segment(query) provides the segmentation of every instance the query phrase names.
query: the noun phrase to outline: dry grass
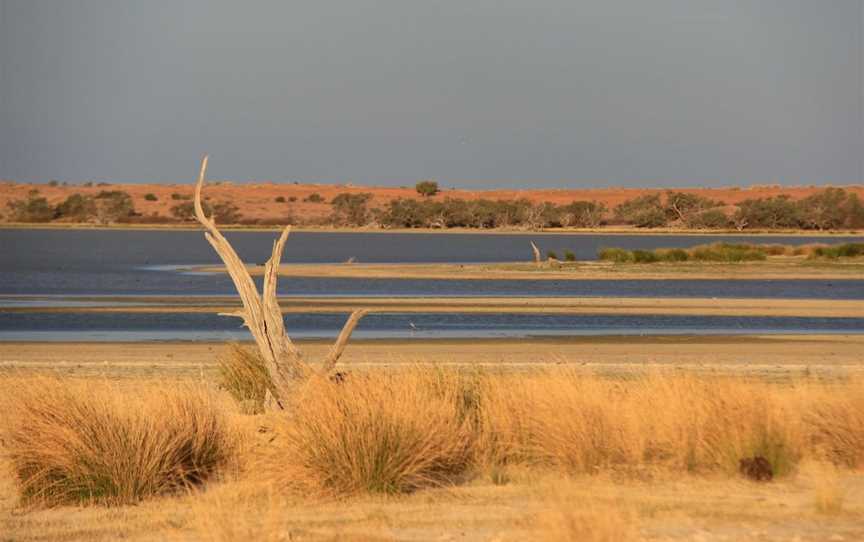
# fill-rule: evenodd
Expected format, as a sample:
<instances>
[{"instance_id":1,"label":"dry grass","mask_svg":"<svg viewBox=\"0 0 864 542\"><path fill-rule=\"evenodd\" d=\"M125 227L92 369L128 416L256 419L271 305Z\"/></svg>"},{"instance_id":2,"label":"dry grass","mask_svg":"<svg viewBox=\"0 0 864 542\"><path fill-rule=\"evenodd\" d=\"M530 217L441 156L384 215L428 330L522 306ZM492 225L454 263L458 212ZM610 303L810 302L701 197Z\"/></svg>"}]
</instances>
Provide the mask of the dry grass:
<instances>
[{"instance_id":1,"label":"dry grass","mask_svg":"<svg viewBox=\"0 0 864 542\"><path fill-rule=\"evenodd\" d=\"M660 464L676 470L718 470L736 472L740 458L758 455L766 457L780 475L789 472L801 455L802 438L798 422L789 408L794 405L781 399L782 390L768 384L731 379L684 376L649 376L627 381L586 376L567 370L540 373L529 377L505 375L485 380L482 398L479 456L486 463L532 463L557 466L570 471L588 473L611 467L626 468Z\"/></svg>"},{"instance_id":2,"label":"dry grass","mask_svg":"<svg viewBox=\"0 0 864 542\"><path fill-rule=\"evenodd\" d=\"M451 483L459 478L468 466L471 438L470 427L461 410L462 399L456 377L434 371L418 370L405 373L350 374L342 383L323 378L313 378L298 390L288 409L291 414L277 421L274 445L255 468L279 485L319 494L392 493L410 492L419 488Z\"/></svg>"},{"instance_id":3,"label":"dry grass","mask_svg":"<svg viewBox=\"0 0 864 542\"><path fill-rule=\"evenodd\" d=\"M265 397L267 390L274 392L273 383L263 359L258 351L252 348L246 347L238 343L232 343L227 346L226 351L217 358L217 381L220 387L224 389L249 413L263 413Z\"/></svg>"},{"instance_id":4,"label":"dry grass","mask_svg":"<svg viewBox=\"0 0 864 542\"><path fill-rule=\"evenodd\" d=\"M102 503L112 505L134 503L146 498L196 486L213 477L228 461L232 452L232 435L207 391L194 387L142 388L125 388L99 380L63 380L47 377L27 378L5 377L0 384L5 391L0 405L3 452L11 463L22 501L27 505L50 506L67 503Z\"/></svg>"}]
</instances>

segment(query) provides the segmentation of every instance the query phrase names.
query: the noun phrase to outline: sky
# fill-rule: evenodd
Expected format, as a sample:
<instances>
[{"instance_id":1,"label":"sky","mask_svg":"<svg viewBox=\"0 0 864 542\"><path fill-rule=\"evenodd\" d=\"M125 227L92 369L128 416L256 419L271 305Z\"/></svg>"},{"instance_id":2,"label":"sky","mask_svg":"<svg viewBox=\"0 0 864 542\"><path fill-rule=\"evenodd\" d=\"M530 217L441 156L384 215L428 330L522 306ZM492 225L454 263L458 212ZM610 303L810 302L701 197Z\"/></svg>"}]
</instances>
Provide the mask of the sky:
<instances>
[{"instance_id":1,"label":"sky","mask_svg":"<svg viewBox=\"0 0 864 542\"><path fill-rule=\"evenodd\" d=\"M864 184L864 0L328 0L144 0L0 0L0 178L24 181L192 182L202 153L210 153L211 179L402 185L429 178L457 187L714 186L753 184Z\"/></svg>"}]
</instances>

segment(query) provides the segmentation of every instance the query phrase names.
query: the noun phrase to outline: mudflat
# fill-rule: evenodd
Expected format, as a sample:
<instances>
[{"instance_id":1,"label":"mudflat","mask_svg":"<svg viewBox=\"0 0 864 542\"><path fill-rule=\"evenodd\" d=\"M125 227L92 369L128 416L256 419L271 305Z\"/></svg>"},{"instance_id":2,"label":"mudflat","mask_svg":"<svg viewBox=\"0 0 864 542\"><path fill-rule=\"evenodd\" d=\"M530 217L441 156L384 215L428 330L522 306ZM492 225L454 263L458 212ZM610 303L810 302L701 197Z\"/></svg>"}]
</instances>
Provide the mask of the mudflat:
<instances>
[{"instance_id":1,"label":"mudflat","mask_svg":"<svg viewBox=\"0 0 864 542\"><path fill-rule=\"evenodd\" d=\"M837 335L655 336L598 336L512 339L450 339L352 340L340 362L349 368L376 368L424 363L468 366L507 370L529 370L551 364L565 364L591 372L628 372L673 369L772 376L864 374L864 335ZM83 376L104 375L111 377L202 377L215 371L217 358L225 351L225 344L211 342L67 343L0 342L0 370L54 370L66 374ZM320 359L330 346L330 341L296 341L310 359Z\"/></svg>"},{"instance_id":2,"label":"mudflat","mask_svg":"<svg viewBox=\"0 0 864 542\"><path fill-rule=\"evenodd\" d=\"M859 258L846 261L811 260L799 257L780 257L758 262L700 262L633 264L619 264L597 261L536 265L524 262L473 264L369 264L358 263L312 264L283 264L279 271L280 276L300 277L419 279L506 280L570 280L619 279L663 280L676 278L737 280L750 279L845 279L864 278L864 260ZM192 269L201 272L224 272L223 266L201 266ZM248 266L252 275L263 275L263 266Z\"/></svg>"}]
</instances>

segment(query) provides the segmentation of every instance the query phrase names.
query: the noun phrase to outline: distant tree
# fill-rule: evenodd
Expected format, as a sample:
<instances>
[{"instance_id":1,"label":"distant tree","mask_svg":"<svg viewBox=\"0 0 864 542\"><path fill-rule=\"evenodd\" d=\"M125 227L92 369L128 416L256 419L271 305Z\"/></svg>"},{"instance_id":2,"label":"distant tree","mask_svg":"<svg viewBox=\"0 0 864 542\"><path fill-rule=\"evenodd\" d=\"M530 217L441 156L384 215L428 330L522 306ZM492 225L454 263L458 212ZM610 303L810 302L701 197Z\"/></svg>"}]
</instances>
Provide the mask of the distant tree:
<instances>
[{"instance_id":1,"label":"distant tree","mask_svg":"<svg viewBox=\"0 0 864 542\"><path fill-rule=\"evenodd\" d=\"M334 223L341 225L361 226L367 224L370 217L368 207L368 203L373 197L371 193L340 193L331 200L333 211L332 219Z\"/></svg>"},{"instance_id":2,"label":"distant tree","mask_svg":"<svg viewBox=\"0 0 864 542\"><path fill-rule=\"evenodd\" d=\"M807 197L799 201L800 217L804 227L820 230L837 229L843 227L847 217L848 210L846 206L847 194L844 189L831 187Z\"/></svg>"},{"instance_id":3,"label":"distant tree","mask_svg":"<svg viewBox=\"0 0 864 542\"><path fill-rule=\"evenodd\" d=\"M439 187L437 182L430 180L418 182L415 186L416 191L423 197L432 197L436 195L439 191Z\"/></svg>"},{"instance_id":4,"label":"distant tree","mask_svg":"<svg viewBox=\"0 0 864 542\"><path fill-rule=\"evenodd\" d=\"M305 202L316 203L323 203L326 201L325 200L319 193L315 192L306 197L303 201Z\"/></svg>"},{"instance_id":5,"label":"distant tree","mask_svg":"<svg viewBox=\"0 0 864 542\"><path fill-rule=\"evenodd\" d=\"M114 190L110 191L100 191L94 198L96 209L95 214L98 221L104 224L121 220L135 215L134 203L131 196L125 191Z\"/></svg>"},{"instance_id":6,"label":"distant tree","mask_svg":"<svg viewBox=\"0 0 864 542\"><path fill-rule=\"evenodd\" d=\"M594 201L575 201L561 208L562 218L562 226L590 228L596 227L602 225L607 208L603 203Z\"/></svg>"},{"instance_id":7,"label":"distant tree","mask_svg":"<svg viewBox=\"0 0 864 542\"><path fill-rule=\"evenodd\" d=\"M55 210L48 202L46 198L39 196L39 190L30 190L27 200L17 200L8 202L8 206L11 211L11 217L12 221L33 223L42 222L47 222L53 219Z\"/></svg>"},{"instance_id":8,"label":"distant tree","mask_svg":"<svg viewBox=\"0 0 864 542\"><path fill-rule=\"evenodd\" d=\"M150 201L156 201L159 199L158 198L155 194L151 193L147 193L144 197L145 200Z\"/></svg>"},{"instance_id":9,"label":"distant tree","mask_svg":"<svg viewBox=\"0 0 864 542\"><path fill-rule=\"evenodd\" d=\"M55 218L72 218L81 221L85 221L95 216L97 207L94 199L90 196L86 196L79 193L75 193L66 198L64 201L57 206L55 213Z\"/></svg>"},{"instance_id":10,"label":"distant tree","mask_svg":"<svg viewBox=\"0 0 864 542\"><path fill-rule=\"evenodd\" d=\"M722 203L692 193L672 191L667 191L665 199L665 211L668 221L675 221L682 225L693 227L691 222L695 216L707 210L718 207Z\"/></svg>"},{"instance_id":11,"label":"distant tree","mask_svg":"<svg viewBox=\"0 0 864 542\"><path fill-rule=\"evenodd\" d=\"M729 227L732 224L729 218L721 209L711 209L689 217L687 221L687 226L694 229L721 229Z\"/></svg>"},{"instance_id":12,"label":"distant tree","mask_svg":"<svg viewBox=\"0 0 864 542\"><path fill-rule=\"evenodd\" d=\"M640 196L624 202L615 208L615 217L619 220L643 228L659 227L664 226L668 223L668 218L659 194L653 194Z\"/></svg>"},{"instance_id":13,"label":"distant tree","mask_svg":"<svg viewBox=\"0 0 864 542\"><path fill-rule=\"evenodd\" d=\"M786 194L769 198L753 199L744 200L738 204L738 209L733 217L734 222L739 230L747 228L763 228L767 229L790 228L800 228L803 224L800 207Z\"/></svg>"},{"instance_id":14,"label":"distant tree","mask_svg":"<svg viewBox=\"0 0 864 542\"><path fill-rule=\"evenodd\" d=\"M206 216L212 216L217 223L228 224L236 224L240 223L242 216L237 205L227 201L222 201L212 204L206 201L202 201L202 207ZM189 201L171 207L171 215L182 221L195 221L194 206L194 202Z\"/></svg>"}]
</instances>

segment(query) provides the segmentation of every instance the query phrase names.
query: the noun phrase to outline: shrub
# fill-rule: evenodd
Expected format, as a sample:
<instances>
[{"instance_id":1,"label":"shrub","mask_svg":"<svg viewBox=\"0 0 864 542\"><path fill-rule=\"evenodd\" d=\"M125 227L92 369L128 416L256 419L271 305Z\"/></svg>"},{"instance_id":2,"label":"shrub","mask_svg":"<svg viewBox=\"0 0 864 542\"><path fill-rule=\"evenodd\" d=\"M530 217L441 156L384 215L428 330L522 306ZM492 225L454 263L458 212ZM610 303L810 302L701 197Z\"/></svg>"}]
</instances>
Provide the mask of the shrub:
<instances>
[{"instance_id":1,"label":"shrub","mask_svg":"<svg viewBox=\"0 0 864 542\"><path fill-rule=\"evenodd\" d=\"M47 184L51 187L56 187L60 184L59 181L55 180L52 180Z\"/></svg>"},{"instance_id":2,"label":"shrub","mask_svg":"<svg viewBox=\"0 0 864 542\"><path fill-rule=\"evenodd\" d=\"M632 252L633 256L633 261L636 263L653 263L661 261L661 259L656 253L652 251L640 250L635 250Z\"/></svg>"},{"instance_id":3,"label":"shrub","mask_svg":"<svg viewBox=\"0 0 864 542\"><path fill-rule=\"evenodd\" d=\"M812 258L826 258L830 259L849 258L864 256L864 243L846 243L844 244L825 246L819 246L814 248L810 256Z\"/></svg>"},{"instance_id":4,"label":"shrub","mask_svg":"<svg viewBox=\"0 0 864 542\"><path fill-rule=\"evenodd\" d=\"M667 250L658 251L660 258L664 261L674 262L678 262L687 261L689 258L689 254L686 250L680 249L669 249Z\"/></svg>"},{"instance_id":5,"label":"shrub","mask_svg":"<svg viewBox=\"0 0 864 542\"><path fill-rule=\"evenodd\" d=\"M292 416L281 421L278 439L259 467L262 474L279 485L308 493L313 492L329 495L346 495L358 493L381 493L390 494L408 492L424 487L445 485L457 481L468 467L470 456L469 422L464 415L464 395L451 374L418 369L400 373L350 374L342 383L316 377L299 388L290 405Z\"/></svg>"},{"instance_id":6,"label":"shrub","mask_svg":"<svg viewBox=\"0 0 864 542\"><path fill-rule=\"evenodd\" d=\"M156 201L159 199L158 198L155 194L151 193L147 193L144 197L145 200L148 201Z\"/></svg>"},{"instance_id":7,"label":"shrub","mask_svg":"<svg viewBox=\"0 0 864 542\"><path fill-rule=\"evenodd\" d=\"M278 203L285 203L286 201L285 197L283 196L277 196L274 201Z\"/></svg>"},{"instance_id":8,"label":"shrub","mask_svg":"<svg viewBox=\"0 0 864 542\"><path fill-rule=\"evenodd\" d=\"M606 206L602 203L594 201L575 201L559 209L562 216L562 225L569 226L587 228L592 228L602 225L604 216L607 210Z\"/></svg>"},{"instance_id":9,"label":"shrub","mask_svg":"<svg viewBox=\"0 0 864 542\"><path fill-rule=\"evenodd\" d=\"M576 260L576 255L571 251L567 250L565 251L564 252L564 257L566 261L571 262L575 262Z\"/></svg>"},{"instance_id":10,"label":"shrub","mask_svg":"<svg viewBox=\"0 0 864 542\"><path fill-rule=\"evenodd\" d=\"M57 206L55 214L56 218L74 218L80 220L85 220L95 215L97 211L96 203L92 197L77 193L69 196L62 203Z\"/></svg>"},{"instance_id":11,"label":"shrub","mask_svg":"<svg viewBox=\"0 0 864 542\"><path fill-rule=\"evenodd\" d=\"M47 222L53 219L55 214L55 210L48 202L46 198L39 196L38 190L30 190L27 200L17 200L8 202L8 206L12 212L11 216L13 221L33 223L42 222Z\"/></svg>"},{"instance_id":12,"label":"shrub","mask_svg":"<svg viewBox=\"0 0 864 542\"><path fill-rule=\"evenodd\" d=\"M323 203L325 200L321 195L316 192L317 193L313 193L308 196L303 200L304 202L317 203Z\"/></svg>"},{"instance_id":13,"label":"shrub","mask_svg":"<svg viewBox=\"0 0 864 542\"><path fill-rule=\"evenodd\" d=\"M332 218L333 222L339 225L347 225L360 226L364 225L368 222L369 218L368 202L372 199L372 193L360 193L356 194L348 193L341 193L332 199L331 204L333 208L333 214Z\"/></svg>"},{"instance_id":14,"label":"shrub","mask_svg":"<svg viewBox=\"0 0 864 542\"><path fill-rule=\"evenodd\" d=\"M429 180L425 181L418 182L415 186L417 193L424 197L430 197L434 196L439 192L439 188L438 183L434 181Z\"/></svg>"},{"instance_id":15,"label":"shrub","mask_svg":"<svg viewBox=\"0 0 864 542\"><path fill-rule=\"evenodd\" d=\"M605 261L611 261L617 263L625 263L632 262L634 258L631 251L619 248L601 248L598 253L598 259Z\"/></svg>"},{"instance_id":16,"label":"shrub","mask_svg":"<svg viewBox=\"0 0 864 542\"><path fill-rule=\"evenodd\" d=\"M729 219L724 212L718 209L712 209L700 213L690 217L686 222L687 227L698 229L721 229L729 227L731 223Z\"/></svg>"},{"instance_id":17,"label":"shrub","mask_svg":"<svg viewBox=\"0 0 864 542\"><path fill-rule=\"evenodd\" d=\"M786 228L800 228L802 223L800 208L789 196L782 195L776 197L761 199L749 199L739 203L734 218L735 223L739 225L739 229L748 228L765 228L769 229Z\"/></svg>"},{"instance_id":18,"label":"shrub","mask_svg":"<svg viewBox=\"0 0 864 542\"><path fill-rule=\"evenodd\" d=\"M656 194L652 195L645 195L626 201L615 208L615 214L616 218L626 223L629 223L641 228L659 227L664 226L668 223L668 218L664 207L660 199L660 195Z\"/></svg>"},{"instance_id":19,"label":"shrub","mask_svg":"<svg viewBox=\"0 0 864 542\"><path fill-rule=\"evenodd\" d=\"M556 260L558 260L558 256L556 252L551 250L547 251L547 259Z\"/></svg>"},{"instance_id":20,"label":"shrub","mask_svg":"<svg viewBox=\"0 0 864 542\"><path fill-rule=\"evenodd\" d=\"M177 201L185 201L190 200L192 199L192 195L187 194L173 193L171 195L171 199Z\"/></svg>"},{"instance_id":21,"label":"shrub","mask_svg":"<svg viewBox=\"0 0 864 542\"><path fill-rule=\"evenodd\" d=\"M232 439L224 422L211 403L207 394L192 388L138 390L134 393L103 381L77 381L43 378L18 379L10 378L3 382L4 400L3 439L22 498L28 504L45 505L102 503L111 505L130 504L152 496L159 495L201 484L212 477L228 460L232 453Z\"/></svg>"},{"instance_id":22,"label":"shrub","mask_svg":"<svg viewBox=\"0 0 864 542\"><path fill-rule=\"evenodd\" d=\"M127 218L135 214L134 204L132 198L127 192L115 190L113 191L100 191L94 198L96 206L96 216L100 223L107 223Z\"/></svg>"},{"instance_id":23,"label":"shrub","mask_svg":"<svg viewBox=\"0 0 864 542\"><path fill-rule=\"evenodd\" d=\"M288 199L289 202L295 202L297 201L297 197L295 196L290 196Z\"/></svg>"},{"instance_id":24,"label":"shrub","mask_svg":"<svg viewBox=\"0 0 864 542\"><path fill-rule=\"evenodd\" d=\"M698 246L691 249L690 254L692 259L699 261L733 262L750 261L757 261L767 259L766 252L758 246L742 244L718 243L713 244Z\"/></svg>"},{"instance_id":25,"label":"shrub","mask_svg":"<svg viewBox=\"0 0 864 542\"><path fill-rule=\"evenodd\" d=\"M225 224L235 224L240 222L242 215L236 205L230 202L223 201L212 204L204 200L201 205L205 215L213 217L217 222ZM194 202L189 201L176 205L171 208L171 214L176 218L183 221L195 221Z\"/></svg>"}]
</instances>

